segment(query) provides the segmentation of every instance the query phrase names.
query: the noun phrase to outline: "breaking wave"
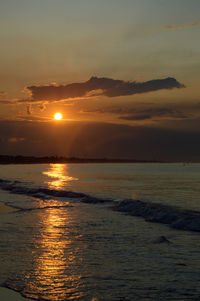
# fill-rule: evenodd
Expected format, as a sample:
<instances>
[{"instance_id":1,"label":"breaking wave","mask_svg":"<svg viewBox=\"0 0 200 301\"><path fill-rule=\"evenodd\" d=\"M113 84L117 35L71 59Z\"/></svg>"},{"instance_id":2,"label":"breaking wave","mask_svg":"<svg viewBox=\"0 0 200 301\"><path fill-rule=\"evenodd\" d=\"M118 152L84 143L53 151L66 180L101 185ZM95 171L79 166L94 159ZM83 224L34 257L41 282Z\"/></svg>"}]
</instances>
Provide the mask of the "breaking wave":
<instances>
[{"instance_id":1,"label":"breaking wave","mask_svg":"<svg viewBox=\"0 0 200 301\"><path fill-rule=\"evenodd\" d=\"M82 202L89 203L102 203L109 202L112 200L107 200L87 195L83 193L61 190L52 189L40 187L28 187L27 184L20 181L12 181L0 179L0 189L8 191L11 193L18 194L26 195L34 197L43 199L47 199L50 197L68 198L73 199L78 199Z\"/></svg>"},{"instance_id":2,"label":"breaking wave","mask_svg":"<svg viewBox=\"0 0 200 301\"><path fill-rule=\"evenodd\" d=\"M30 188L27 183L25 183L18 181L13 181L0 179L0 189L8 191L15 194L21 194L43 199L47 199L50 197L56 197L63 198L76 199L81 202L95 204L111 203L110 209L117 211L133 216L141 217L149 222L166 224L173 228L182 230L195 231L200 232L200 212L198 211L186 210L171 206L131 199L126 199L122 201L116 202L113 200L94 197L83 193L61 190L51 189L40 187L36 187ZM36 209L45 209L54 207L56 206L47 206L43 208L33 208ZM66 207L58 205L59 208ZM25 209L28 210L34 210L32 209Z\"/></svg>"},{"instance_id":3,"label":"breaking wave","mask_svg":"<svg viewBox=\"0 0 200 301\"><path fill-rule=\"evenodd\" d=\"M112 208L117 211L123 212L133 216L143 217L146 221L156 223L161 223L170 225L170 227L177 229L183 230L196 231L200 231L200 212L196 211L184 210L176 207L153 203L144 202L139 200L128 199L120 202L116 204Z\"/></svg>"}]
</instances>

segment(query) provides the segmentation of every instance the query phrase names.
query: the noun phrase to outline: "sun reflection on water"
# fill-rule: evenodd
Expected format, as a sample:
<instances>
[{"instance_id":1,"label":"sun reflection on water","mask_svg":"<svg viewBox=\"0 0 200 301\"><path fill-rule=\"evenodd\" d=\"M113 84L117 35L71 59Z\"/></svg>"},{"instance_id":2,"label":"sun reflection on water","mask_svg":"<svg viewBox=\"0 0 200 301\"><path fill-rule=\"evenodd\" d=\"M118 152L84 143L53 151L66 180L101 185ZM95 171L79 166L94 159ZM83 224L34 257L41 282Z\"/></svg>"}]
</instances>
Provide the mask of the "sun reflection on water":
<instances>
[{"instance_id":1,"label":"sun reflection on water","mask_svg":"<svg viewBox=\"0 0 200 301\"><path fill-rule=\"evenodd\" d=\"M78 300L81 296L79 289L81 275L76 268L77 260L81 259L76 255L80 252L76 242L81 234L75 233L72 229L72 219L70 211L72 208L68 208L53 208L47 209L38 213L39 231L38 235L34 239L34 244L39 255L35 258L34 265L34 270L32 275L27 275L26 295L33 298L37 297L47 300L64 300L69 298L71 300Z\"/></svg>"},{"instance_id":2,"label":"sun reflection on water","mask_svg":"<svg viewBox=\"0 0 200 301\"><path fill-rule=\"evenodd\" d=\"M79 300L81 297L81 293L79 288L80 284L81 273L77 267L82 259L80 255L80 247L77 242L80 237L79 231L75 231L73 223L76 221L73 210L71 206L63 208L63 205L70 205L60 200L46 200L51 207L44 210L39 210L36 217L36 226L38 229L38 233L34 237L35 255L33 265L33 271L26 275L27 284L25 294L30 298L40 298L43 300ZM76 179L68 175L68 169L66 164L50 164L49 169L42 173L48 177L48 188L53 189L61 189L68 184L68 182ZM53 207L55 203L56 208Z\"/></svg>"},{"instance_id":3,"label":"sun reflection on water","mask_svg":"<svg viewBox=\"0 0 200 301\"><path fill-rule=\"evenodd\" d=\"M45 183L47 183L49 188L52 189L61 189L65 187L67 185L69 185L69 182L72 181L78 180L78 178L73 177L68 174L68 166L65 164L50 164L50 166L48 170L43 172L44 175L48 176L49 180Z\"/></svg>"}]
</instances>

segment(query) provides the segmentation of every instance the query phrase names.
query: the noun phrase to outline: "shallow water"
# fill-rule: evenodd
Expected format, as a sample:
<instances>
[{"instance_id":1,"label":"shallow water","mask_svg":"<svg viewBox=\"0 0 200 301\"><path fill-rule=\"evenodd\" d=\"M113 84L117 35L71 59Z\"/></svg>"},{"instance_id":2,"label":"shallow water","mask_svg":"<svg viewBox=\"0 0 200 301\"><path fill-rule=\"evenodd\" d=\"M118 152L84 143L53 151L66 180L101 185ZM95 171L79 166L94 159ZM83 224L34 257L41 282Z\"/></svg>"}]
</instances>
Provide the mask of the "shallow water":
<instances>
[{"instance_id":1,"label":"shallow water","mask_svg":"<svg viewBox=\"0 0 200 301\"><path fill-rule=\"evenodd\" d=\"M58 164L14 165L1 165L0 172L0 179L6 179L21 180L25 182L29 182L31 187L33 185L46 187L59 190L63 189L87 193L88 194L102 197L118 199L131 198L149 201L166 203L171 205L175 205L200 210L200 203L199 199L200 191L200 164L183 164L179 163L169 164L157 164L149 163L147 164Z\"/></svg>"},{"instance_id":2,"label":"shallow water","mask_svg":"<svg viewBox=\"0 0 200 301\"><path fill-rule=\"evenodd\" d=\"M110 203L100 204L92 204L80 203L79 198L57 197L34 197L27 194L11 194L7 191L0 191L0 200L15 206L35 210L22 210L7 214L1 214L0 247L0 262L1 266L0 281L32 298L47 300L91 300L95 298L109 301L122 299L127 300L199 300L200 294L200 288L199 284L200 276L199 234L195 232L173 230L166 225L148 223L141 218L129 216L110 210ZM142 199L148 202L157 202L178 206L182 208L200 210L199 195L200 164L71 164L57 165L13 165L0 167L0 178L12 181L17 180L27 187L43 187L56 190L69 190L84 193L103 198L123 199L128 197ZM165 236L170 243L159 243L159 236Z\"/></svg>"}]
</instances>

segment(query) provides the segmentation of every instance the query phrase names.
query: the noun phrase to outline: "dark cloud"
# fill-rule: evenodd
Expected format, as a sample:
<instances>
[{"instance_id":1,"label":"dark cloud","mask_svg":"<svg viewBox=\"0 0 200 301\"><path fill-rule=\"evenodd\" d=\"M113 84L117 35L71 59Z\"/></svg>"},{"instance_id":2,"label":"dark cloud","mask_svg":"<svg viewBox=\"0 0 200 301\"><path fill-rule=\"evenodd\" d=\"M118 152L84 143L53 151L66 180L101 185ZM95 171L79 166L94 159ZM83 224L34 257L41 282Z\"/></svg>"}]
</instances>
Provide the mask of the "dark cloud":
<instances>
[{"instance_id":1,"label":"dark cloud","mask_svg":"<svg viewBox=\"0 0 200 301\"><path fill-rule=\"evenodd\" d=\"M45 104L44 102L39 105L39 110L42 112L46 110L46 102Z\"/></svg>"},{"instance_id":2,"label":"dark cloud","mask_svg":"<svg viewBox=\"0 0 200 301\"><path fill-rule=\"evenodd\" d=\"M2 122L0 122L1 142L1 154L17 155L15 154L44 156L47 155L57 155L99 158L99 157L116 158L131 158L147 160L175 160L200 161L200 131L186 130L177 130L156 127L142 126L132 126L115 124L87 122L65 122L57 124L50 122L43 123L22 121ZM200 119L195 121L195 128L200 129Z\"/></svg>"},{"instance_id":3,"label":"dark cloud","mask_svg":"<svg viewBox=\"0 0 200 301\"><path fill-rule=\"evenodd\" d=\"M137 121L142 120L152 119L152 116L149 114L143 114L139 115L141 114L136 115L130 114L131 115L121 116L118 118L124 120L129 120L129 121L133 120Z\"/></svg>"},{"instance_id":4,"label":"dark cloud","mask_svg":"<svg viewBox=\"0 0 200 301\"><path fill-rule=\"evenodd\" d=\"M115 106L96 108L85 108L81 111L84 113L92 113L103 114L107 113L112 114L119 115L119 119L126 120L135 120L135 121L139 120L156 119L156 118L161 119L161 118L165 119L169 118L169 119L173 118L174 119L183 119L190 118L193 116L192 111L196 111L199 106L198 103L195 107L195 105L185 108L180 109L175 107L170 108L162 107L150 106L152 107L143 108L134 106L113 107Z\"/></svg>"},{"instance_id":5,"label":"dark cloud","mask_svg":"<svg viewBox=\"0 0 200 301\"><path fill-rule=\"evenodd\" d=\"M31 104L27 104L27 108L26 106L27 111L27 115L31 115L32 111L31 113Z\"/></svg>"},{"instance_id":6,"label":"dark cloud","mask_svg":"<svg viewBox=\"0 0 200 301\"><path fill-rule=\"evenodd\" d=\"M143 120L159 118L164 118L183 119L188 118L189 116L180 111L175 109L163 108L148 108L150 109L139 110L138 112L136 109L134 113L134 111L124 116L120 116L119 118L125 120Z\"/></svg>"},{"instance_id":7,"label":"dark cloud","mask_svg":"<svg viewBox=\"0 0 200 301\"><path fill-rule=\"evenodd\" d=\"M31 94L32 99L36 101L41 100L60 100L64 99L75 98L92 97L96 95L100 95L109 97L113 97L138 94L150 92L164 89L183 88L184 86L183 84L179 83L176 79L168 77L169 78L152 80L144 82L130 82L121 80L117 80L106 78L91 77L88 81L80 83L74 83L63 85L52 85L36 86L32 86L26 87Z\"/></svg>"}]
</instances>

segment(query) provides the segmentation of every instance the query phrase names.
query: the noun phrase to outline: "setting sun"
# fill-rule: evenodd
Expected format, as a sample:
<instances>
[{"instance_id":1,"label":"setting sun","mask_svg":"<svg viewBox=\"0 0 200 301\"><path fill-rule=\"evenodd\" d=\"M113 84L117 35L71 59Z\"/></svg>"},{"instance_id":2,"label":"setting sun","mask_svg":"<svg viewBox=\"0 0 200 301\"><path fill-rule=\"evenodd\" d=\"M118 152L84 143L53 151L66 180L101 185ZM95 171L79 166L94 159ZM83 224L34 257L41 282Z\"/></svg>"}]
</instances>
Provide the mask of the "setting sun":
<instances>
[{"instance_id":1,"label":"setting sun","mask_svg":"<svg viewBox=\"0 0 200 301\"><path fill-rule=\"evenodd\" d=\"M62 120L62 116L63 117L61 113L58 112L54 114L54 119L57 120Z\"/></svg>"}]
</instances>

